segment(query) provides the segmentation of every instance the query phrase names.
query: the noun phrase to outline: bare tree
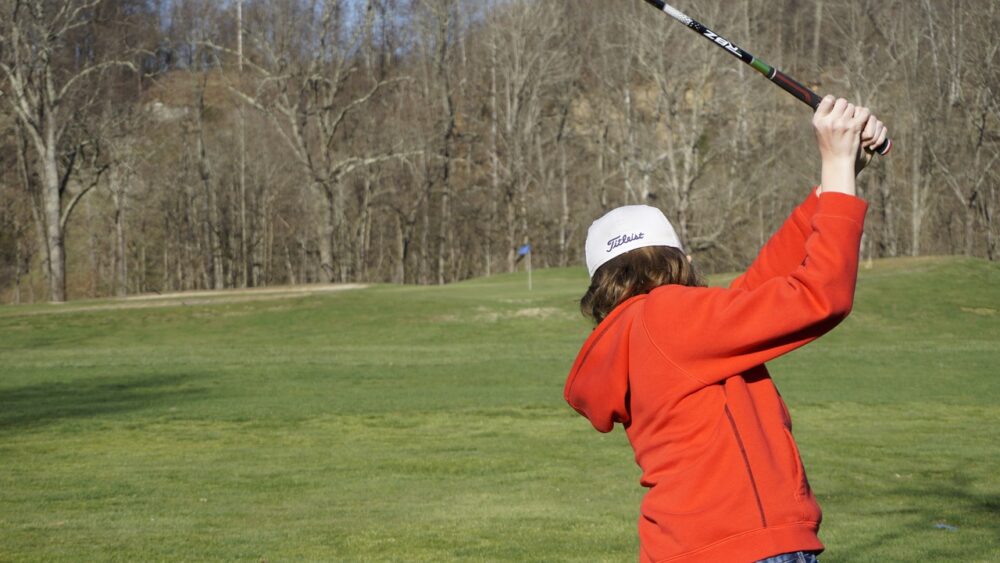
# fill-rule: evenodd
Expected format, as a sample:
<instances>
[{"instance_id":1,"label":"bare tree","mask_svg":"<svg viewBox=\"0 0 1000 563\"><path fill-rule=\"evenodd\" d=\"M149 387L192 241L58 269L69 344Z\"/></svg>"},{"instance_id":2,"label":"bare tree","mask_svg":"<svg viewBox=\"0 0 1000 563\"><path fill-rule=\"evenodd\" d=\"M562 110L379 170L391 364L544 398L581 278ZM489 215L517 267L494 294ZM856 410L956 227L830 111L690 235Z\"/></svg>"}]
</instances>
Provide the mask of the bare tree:
<instances>
[{"instance_id":1,"label":"bare tree","mask_svg":"<svg viewBox=\"0 0 1000 563\"><path fill-rule=\"evenodd\" d=\"M554 85L560 83L566 70L563 37L560 32L563 22L560 11L552 3L516 2L493 14L497 33L491 36L497 54L498 106L498 142L496 158L500 175L501 194L494 194L502 201L507 265L508 271L514 271L517 246L529 241L528 206L528 192L536 182L532 165L532 159L547 100Z\"/></svg>"},{"instance_id":2,"label":"bare tree","mask_svg":"<svg viewBox=\"0 0 1000 563\"><path fill-rule=\"evenodd\" d=\"M356 73L360 62L357 54L365 34L363 29L348 30L345 40L346 3L334 0L264 6L255 15L258 32L250 35L259 60L245 62L258 76L257 88L252 92L234 90L243 100L266 115L301 167L320 205L322 220L319 229L320 264L324 282L347 279L346 194L343 178L355 169L398 157L400 150L390 150L368 155L355 153L341 142L343 129L351 114L363 108L391 81L376 79L369 74L360 79Z\"/></svg>"},{"instance_id":3,"label":"bare tree","mask_svg":"<svg viewBox=\"0 0 1000 563\"><path fill-rule=\"evenodd\" d=\"M451 74L452 65L450 60L457 35L461 33L458 20L459 1L455 0L434 0L423 3L422 18L425 29L424 37L420 44L423 50L422 87L425 102L434 109L428 128L432 135L427 141L435 146L425 148L426 153L434 155L433 159L426 159L437 171L427 173L431 185L438 193L439 207L435 277L437 284L444 284L448 256L452 194L454 190L452 171L456 132L456 113L455 86Z\"/></svg>"},{"instance_id":4,"label":"bare tree","mask_svg":"<svg viewBox=\"0 0 1000 563\"><path fill-rule=\"evenodd\" d=\"M106 294L355 280L438 284L515 268L516 248L531 242L535 265L576 265L583 234L592 219L616 204L645 203L663 208L707 269L741 268L817 178L806 108L682 28L656 17L643 2L500 0L231 0L21 0L0 2L0 154L0 195L12 204L0 210L0 290L9 299L46 288L57 301L79 291ZM866 172L863 188L871 207L864 240L868 257L952 252L997 259L1000 252L1000 50L991 35L1000 24L1000 4L987 0L887 0L736 2L707 0L692 8L698 16L824 93L844 95L870 105L890 125L898 149ZM66 272L65 244L85 267Z\"/></svg>"},{"instance_id":5,"label":"bare tree","mask_svg":"<svg viewBox=\"0 0 1000 563\"><path fill-rule=\"evenodd\" d=\"M940 172L939 176L954 197L962 216L963 232L961 249L963 254L972 256L976 246L977 226L983 225L985 233L992 233L992 204L990 194L995 192L996 167L1000 159L1000 111L1000 97L996 82L1000 73L1000 46L993 42L972 41L967 45L962 27L968 25L986 33L1000 22L1000 9L993 2L975 18L969 18L964 2L954 2L948 14L933 15L927 5L932 47L944 35L949 44L945 50L948 60L945 64L932 57L932 63L938 76L938 111L935 122L936 140L928 145L928 150ZM936 30L943 26L949 30L945 35ZM967 73L966 68L977 68L976 73ZM984 236L986 244L990 246L989 236ZM947 18L944 25L937 18Z\"/></svg>"},{"instance_id":6,"label":"bare tree","mask_svg":"<svg viewBox=\"0 0 1000 563\"><path fill-rule=\"evenodd\" d=\"M18 119L22 131L31 144L38 176L41 208L38 216L45 233L46 269L51 300L58 302L66 301L66 265L64 232L74 208L96 183L86 184L73 193L70 188L82 147L67 138L67 132L83 108L91 104L99 90L86 91L87 82L114 67L136 68L131 62L119 59L99 60L73 49L74 37L87 27L100 0L69 0L55 2L39 1L6 3L0 16L0 42L5 46L0 53L0 71L8 87L4 99Z\"/></svg>"}]
</instances>

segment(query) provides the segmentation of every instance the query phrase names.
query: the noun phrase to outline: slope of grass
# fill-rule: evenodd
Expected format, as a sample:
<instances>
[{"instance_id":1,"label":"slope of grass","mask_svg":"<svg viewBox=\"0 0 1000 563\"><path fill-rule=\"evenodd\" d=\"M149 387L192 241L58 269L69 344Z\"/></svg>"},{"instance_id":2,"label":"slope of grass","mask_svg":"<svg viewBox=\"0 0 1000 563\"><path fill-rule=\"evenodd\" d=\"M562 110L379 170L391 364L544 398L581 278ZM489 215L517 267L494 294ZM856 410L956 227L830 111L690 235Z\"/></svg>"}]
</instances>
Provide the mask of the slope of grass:
<instances>
[{"instance_id":1,"label":"slope of grass","mask_svg":"<svg viewBox=\"0 0 1000 563\"><path fill-rule=\"evenodd\" d=\"M441 288L381 287L325 295L212 305L40 314L38 308L0 308L0 560L506 560L635 560L637 510L642 491L623 431L600 435L561 401L563 378L589 327L574 309L586 275L574 269L539 272L530 294L521 275L500 276ZM796 433L812 483L824 508L825 561L996 561L1000 515L998 368L1000 364L1000 266L962 258L883 261L862 272L855 313L832 334L770 366L796 421Z\"/></svg>"}]
</instances>

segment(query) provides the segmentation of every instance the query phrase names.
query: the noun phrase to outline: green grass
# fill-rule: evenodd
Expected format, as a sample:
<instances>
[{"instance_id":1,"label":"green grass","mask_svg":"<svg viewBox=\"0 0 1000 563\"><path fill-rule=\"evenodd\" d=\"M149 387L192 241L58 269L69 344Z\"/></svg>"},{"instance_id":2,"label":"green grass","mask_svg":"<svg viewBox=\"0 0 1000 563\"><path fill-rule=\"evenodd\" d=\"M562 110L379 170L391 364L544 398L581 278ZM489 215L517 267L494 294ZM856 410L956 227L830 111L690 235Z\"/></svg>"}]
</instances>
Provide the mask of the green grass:
<instances>
[{"instance_id":1,"label":"green grass","mask_svg":"<svg viewBox=\"0 0 1000 563\"><path fill-rule=\"evenodd\" d=\"M440 288L380 287L318 296L228 304L58 313L58 306L0 308L0 560L333 560L360 561L522 560L635 561L637 509L643 491L623 431L601 436L561 401L565 374L589 328L573 304L586 284L583 270L540 271L530 294L522 276L502 276ZM797 441L826 516L821 535L829 547L823 561L996 561L1000 552L1000 406L1000 266L963 258L882 261L862 273L855 313L830 336L770 365L794 416Z\"/></svg>"}]
</instances>

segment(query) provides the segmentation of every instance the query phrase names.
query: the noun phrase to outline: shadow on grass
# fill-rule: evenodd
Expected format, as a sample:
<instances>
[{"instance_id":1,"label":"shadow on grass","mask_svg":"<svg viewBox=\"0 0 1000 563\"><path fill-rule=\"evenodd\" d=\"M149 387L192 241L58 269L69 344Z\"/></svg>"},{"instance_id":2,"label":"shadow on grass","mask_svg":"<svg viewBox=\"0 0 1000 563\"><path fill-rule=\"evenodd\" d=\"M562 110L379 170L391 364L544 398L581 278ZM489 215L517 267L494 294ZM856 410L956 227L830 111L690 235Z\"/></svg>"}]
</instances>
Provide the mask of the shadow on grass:
<instances>
[{"instance_id":1,"label":"shadow on grass","mask_svg":"<svg viewBox=\"0 0 1000 563\"><path fill-rule=\"evenodd\" d=\"M45 425L56 421L74 418L92 418L149 408L169 402L173 403L190 396L203 393L204 389L184 385L194 376L188 375L105 377L34 385L0 390L0 433Z\"/></svg>"},{"instance_id":2,"label":"shadow on grass","mask_svg":"<svg viewBox=\"0 0 1000 563\"><path fill-rule=\"evenodd\" d=\"M892 531L874 535L866 541L851 545L838 546L835 552L838 561L876 561L891 560L894 550L899 548L900 542L913 546L920 546L926 561L979 561L983 555L983 545L966 537L965 541L942 544L928 541L932 536L953 533L981 532L991 536L1000 525L1000 493L974 493L964 476L958 476L951 484L940 480L928 482L927 486L905 486L892 489L886 495L895 499L904 499L910 506L903 508L883 509L867 512L886 520L903 517L916 518L910 524L898 526ZM938 524L955 527L941 529Z\"/></svg>"}]
</instances>

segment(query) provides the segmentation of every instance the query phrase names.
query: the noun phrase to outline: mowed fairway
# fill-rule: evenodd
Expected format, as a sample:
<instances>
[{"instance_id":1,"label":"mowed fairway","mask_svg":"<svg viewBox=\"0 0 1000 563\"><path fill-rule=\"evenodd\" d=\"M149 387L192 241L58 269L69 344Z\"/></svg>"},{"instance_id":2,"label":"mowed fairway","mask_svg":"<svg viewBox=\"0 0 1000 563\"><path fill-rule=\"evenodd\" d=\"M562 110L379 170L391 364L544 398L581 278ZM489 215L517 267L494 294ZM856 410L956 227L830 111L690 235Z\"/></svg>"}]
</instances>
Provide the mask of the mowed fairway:
<instances>
[{"instance_id":1,"label":"mowed fairway","mask_svg":"<svg viewBox=\"0 0 1000 563\"><path fill-rule=\"evenodd\" d=\"M528 292L522 275L502 276L437 288L381 286L329 294L247 302L69 312L48 305L0 309L0 560L74 561L235 560L443 561L447 560L634 561L637 550L635 524L642 491L623 431L600 435L562 401L563 379L589 328L575 307L587 281L583 269L536 272L534 292ZM771 364L772 373L792 411L796 435L813 486L824 508L825 561L1000 561L1000 264L952 258L886 261L862 272L855 313L823 340Z\"/></svg>"}]
</instances>

